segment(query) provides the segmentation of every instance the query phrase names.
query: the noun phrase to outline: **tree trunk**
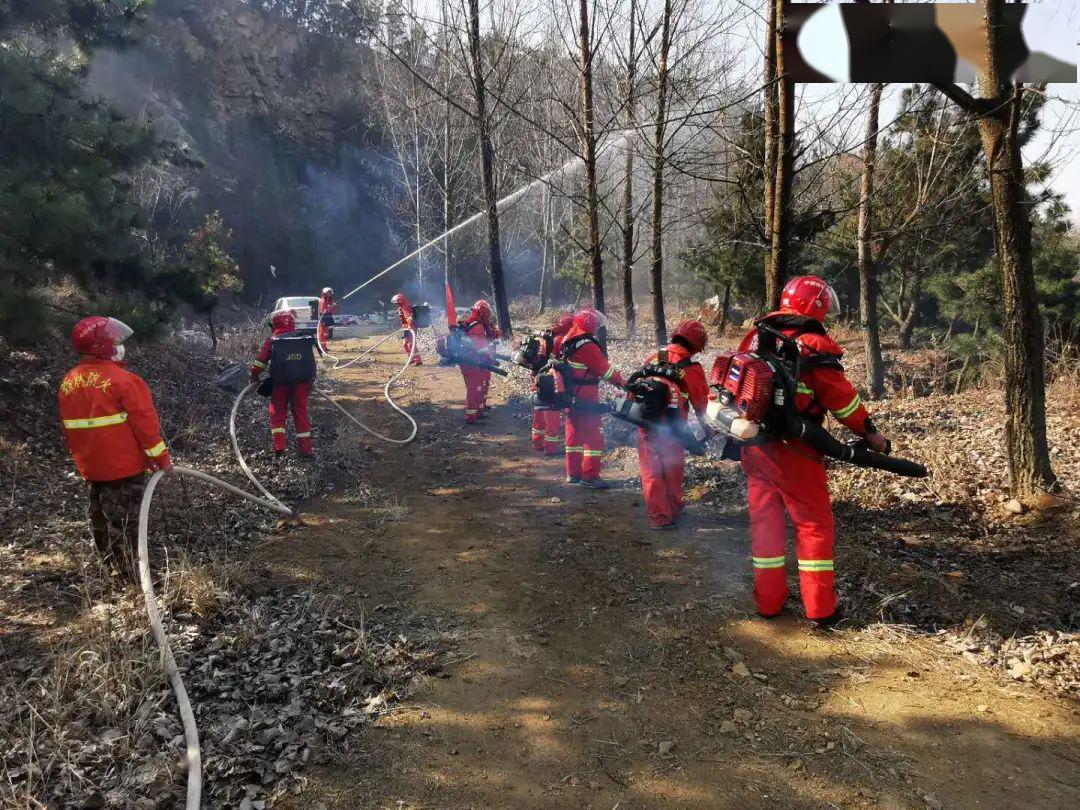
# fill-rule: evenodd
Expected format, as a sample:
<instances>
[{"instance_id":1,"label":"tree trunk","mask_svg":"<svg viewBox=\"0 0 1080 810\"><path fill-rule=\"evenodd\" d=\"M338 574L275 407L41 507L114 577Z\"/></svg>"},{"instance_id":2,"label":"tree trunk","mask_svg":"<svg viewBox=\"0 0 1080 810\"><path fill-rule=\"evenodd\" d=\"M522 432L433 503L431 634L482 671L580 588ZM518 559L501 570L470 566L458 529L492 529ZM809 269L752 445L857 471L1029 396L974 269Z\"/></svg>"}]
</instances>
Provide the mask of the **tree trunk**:
<instances>
[{"instance_id":1,"label":"tree trunk","mask_svg":"<svg viewBox=\"0 0 1080 810\"><path fill-rule=\"evenodd\" d=\"M1043 323L1038 304L1032 260L1031 229L1031 202L1027 194L1019 133L1024 85L1010 85L1000 69L1001 50L998 46L998 31L1004 17L1004 0L984 0L987 56L986 67L978 81L981 98L975 99L953 85L937 85L940 91L977 118L991 183L991 199L994 219L996 252L1002 275L1006 421L1005 434L1011 493L1017 498L1031 499L1058 486L1049 459L1045 412L1045 367Z\"/></svg>"},{"instance_id":2,"label":"tree trunk","mask_svg":"<svg viewBox=\"0 0 1080 810\"><path fill-rule=\"evenodd\" d=\"M766 280L766 304L771 311L778 308L783 284L789 273L791 224L791 204L794 175L794 82L786 76L786 62L784 50L784 14L788 0L775 0L776 10L775 57L777 104L776 141L776 175L770 235L770 256Z\"/></svg>"},{"instance_id":3,"label":"tree trunk","mask_svg":"<svg viewBox=\"0 0 1080 810\"><path fill-rule=\"evenodd\" d=\"M766 282L766 291L764 305L767 311L771 311L771 297L776 286L775 281L771 281L771 259L772 226L776 191L778 127L778 100L776 80L776 50L777 4L774 0L770 0L766 30L765 64L764 75L764 127L765 149L763 172L764 188L764 209L763 230L769 242L764 262L764 270Z\"/></svg>"},{"instance_id":4,"label":"tree trunk","mask_svg":"<svg viewBox=\"0 0 1080 810\"><path fill-rule=\"evenodd\" d=\"M1002 274L1006 420L1005 431L1012 492L1016 497L1030 499L1056 486L1056 478L1050 465L1045 416L1045 368L1043 323L1038 305L1033 267L1030 222L1031 204L1026 191L1021 150L1017 135L1020 122L1023 87L1019 85L1012 89L1011 99L1002 91L995 63L979 85L989 87L1001 101L993 112L979 119L980 132L990 171L997 254ZM1000 19L1000 2L987 0L988 47L993 48L996 40L995 26Z\"/></svg>"},{"instance_id":5,"label":"tree trunk","mask_svg":"<svg viewBox=\"0 0 1080 810\"><path fill-rule=\"evenodd\" d=\"M666 153L666 118L668 83L668 63L671 41L671 0L665 0L661 32L660 53L657 80L657 104L655 117L651 233L651 252L650 285L654 322L654 339L657 346L662 347L667 344L667 335L663 285L663 218L664 172Z\"/></svg>"},{"instance_id":6,"label":"tree trunk","mask_svg":"<svg viewBox=\"0 0 1080 810\"><path fill-rule=\"evenodd\" d=\"M605 311L602 253L599 223L599 205L595 124L594 115L592 57L588 10L588 0L579 0L579 43L583 124L582 132L589 247L593 298L593 305L600 312Z\"/></svg>"},{"instance_id":7,"label":"tree trunk","mask_svg":"<svg viewBox=\"0 0 1080 810\"><path fill-rule=\"evenodd\" d=\"M625 142L624 188L623 192L622 219L623 252L622 261L622 289L627 337L633 337L636 333L636 311L633 294L634 227L633 206L633 182L634 158L631 138L627 135ZM627 115L627 130L635 126L636 80L636 0L630 0L629 12L630 22L626 93Z\"/></svg>"},{"instance_id":8,"label":"tree trunk","mask_svg":"<svg viewBox=\"0 0 1080 810\"><path fill-rule=\"evenodd\" d=\"M489 268L499 326L507 339L513 335L502 266L498 203L494 172L494 156L489 119L486 107L486 88L482 62L479 20L479 0L469 0L469 41L476 106L476 118L480 148L482 181L485 199L488 230Z\"/></svg>"},{"instance_id":9,"label":"tree trunk","mask_svg":"<svg viewBox=\"0 0 1080 810\"><path fill-rule=\"evenodd\" d=\"M218 343L218 338L216 333L216 329L213 317L213 309L207 311L207 320L212 346L212 353L216 354Z\"/></svg>"},{"instance_id":10,"label":"tree trunk","mask_svg":"<svg viewBox=\"0 0 1080 810\"><path fill-rule=\"evenodd\" d=\"M880 105L883 89L882 83L872 85L868 112L858 219L858 262L860 317L863 330L867 369L867 383L872 398L880 398L884 393L884 372L877 307L877 281L871 237L872 229L874 182L877 152Z\"/></svg>"},{"instance_id":11,"label":"tree trunk","mask_svg":"<svg viewBox=\"0 0 1080 810\"><path fill-rule=\"evenodd\" d=\"M910 348L914 330L918 320L918 309L922 278L921 273L915 273L912 278L907 309L900 324L898 339L899 348L905 350Z\"/></svg>"},{"instance_id":12,"label":"tree trunk","mask_svg":"<svg viewBox=\"0 0 1080 810\"><path fill-rule=\"evenodd\" d=\"M541 220L542 262L540 274L540 281L538 294L539 300L538 315L544 313L546 306L546 280L548 260L548 216L547 211L549 203L547 186L543 186L541 190Z\"/></svg>"},{"instance_id":13,"label":"tree trunk","mask_svg":"<svg viewBox=\"0 0 1080 810\"><path fill-rule=\"evenodd\" d=\"M731 284L726 284L723 289L723 293L720 297L718 325L718 332L721 337L723 335L727 325L727 319L730 302Z\"/></svg>"}]
</instances>

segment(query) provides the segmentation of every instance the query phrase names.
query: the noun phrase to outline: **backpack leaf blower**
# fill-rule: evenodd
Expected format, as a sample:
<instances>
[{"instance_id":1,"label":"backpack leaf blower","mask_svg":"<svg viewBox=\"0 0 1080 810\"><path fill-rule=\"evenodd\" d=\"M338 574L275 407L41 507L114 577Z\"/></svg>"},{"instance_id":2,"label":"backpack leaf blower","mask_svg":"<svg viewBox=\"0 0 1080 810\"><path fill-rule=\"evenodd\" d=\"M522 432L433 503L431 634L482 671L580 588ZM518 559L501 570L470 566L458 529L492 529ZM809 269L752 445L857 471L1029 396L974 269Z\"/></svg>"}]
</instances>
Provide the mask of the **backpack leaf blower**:
<instances>
[{"instance_id":1,"label":"backpack leaf blower","mask_svg":"<svg viewBox=\"0 0 1080 810\"><path fill-rule=\"evenodd\" d=\"M616 398L612 414L617 418L632 423L645 430L670 430L687 451L694 455L705 455L704 443L692 433L680 407L682 368L689 364L689 360L676 363L669 362L663 349L657 360L632 374L627 382L627 394Z\"/></svg>"},{"instance_id":2,"label":"backpack leaf blower","mask_svg":"<svg viewBox=\"0 0 1080 810\"><path fill-rule=\"evenodd\" d=\"M929 471L921 464L874 451L862 440L847 445L833 437L823 426L803 416L794 405L800 371L810 366L805 364L795 339L760 323L757 329L773 339L778 350L773 357L768 351L723 353L717 358L711 371L709 381L719 398L709 404L706 419L711 426L748 445L797 438L827 457L858 466L879 469L906 477L926 477Z\"/></svg>"},{"instance_id":3,"label":"backpack leaf blower","mask_svg":"<svg viewBox=\"0 0 1080 810\"><path fill-rule=\"evenodd\" d=\"M441 365L464 365L483 369L502 376L508 376L509 372L495 364L475 350L472 346L467 345L465 331L461 326L453 326L449 334L436 338L436 351L439 356Z\"/></svg>"}]
</instances>

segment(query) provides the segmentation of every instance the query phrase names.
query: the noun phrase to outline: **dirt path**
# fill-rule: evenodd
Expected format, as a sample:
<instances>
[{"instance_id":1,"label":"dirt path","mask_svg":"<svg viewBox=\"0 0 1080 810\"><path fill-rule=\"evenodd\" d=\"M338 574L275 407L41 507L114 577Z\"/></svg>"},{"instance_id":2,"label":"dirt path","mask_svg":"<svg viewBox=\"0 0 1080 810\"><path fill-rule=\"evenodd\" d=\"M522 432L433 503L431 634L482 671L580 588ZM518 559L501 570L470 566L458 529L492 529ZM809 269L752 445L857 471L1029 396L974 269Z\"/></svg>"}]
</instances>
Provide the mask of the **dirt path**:
<instances>
[{"instance_id":1,"label":"dirt path","mask_svg":"<svg viewBox=\"0 0 1080 810\"><path fill-rule=\"evenodd\" d=\"M358 611L420 611L463 633L458 661L367 732L350 761L317 771L294 807L375 808L972 807L1080 807L1080 741L1077 708L1043 698L885 629L820 636L793 619L767 623L754 618L749 598L745 522L710 518L697 503L679 532L648 534L637 489L596 493L562 484L561 464L535 456L528 439L528 425L503 407L478 426L461 425L463 385L456 369L423 367L402 397L421 424L421 439L402 451L371 443L371 480L356 483L382 493L375 505L348 489L306 506L311 525L262 549L256 566L270 582L300 578L354 587ZM389 343L374 364L342 373L339 391L356 399L352 407L387 429L401 431L404 423L373 401L400 356ZM615 480L634 459L623 450L613 462Z\"/></svg>"}]
</instances>

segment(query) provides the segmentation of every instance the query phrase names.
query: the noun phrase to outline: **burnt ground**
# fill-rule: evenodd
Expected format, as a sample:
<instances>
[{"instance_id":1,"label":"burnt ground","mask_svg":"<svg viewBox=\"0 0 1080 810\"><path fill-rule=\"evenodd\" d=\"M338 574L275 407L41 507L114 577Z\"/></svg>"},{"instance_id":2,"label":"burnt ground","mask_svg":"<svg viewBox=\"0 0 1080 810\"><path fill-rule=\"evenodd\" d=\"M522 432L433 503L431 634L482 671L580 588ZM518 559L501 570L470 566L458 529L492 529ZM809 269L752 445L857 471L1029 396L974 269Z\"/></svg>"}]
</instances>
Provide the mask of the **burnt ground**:
<instances>
[{"instance_id":1,"label":"burnt ground","mask_svg":"<svg viewBox=\"0 0 1080 810\"><path fill-rule=\"evenodd\" d=\"M647 533L631 449L610 452L609 471L627 486L602 494L563 485L560 463L535 456L521 406L501 407L477 427L461 425L462 387L457 370L426 366L411 377L401 396L421 422L421 438L403 451L373 444L366 484L387 493L382 508L352 504L346 490L305 504L311 526L261 546L255 564L265 578L352 586L357 612L411 609L447 614L464 629L460 649L440 676L379 720L349 757L311 772L308 787L287 806L446 808L487 807L1072 807L1080 803L1078 712L1076 702L956 652L931 632L953 614L940 608L922 625L872 621L882 598L865 599L868 586L905 594L911 583L892 581L889 554L946 554L948 545L885 509L880 515L841 500L840 534L884 536L858 556L843 542L837 554L846 594L854 606L852 626L834 634L816 634L794 616L768 623L755 618L749 596L748 541L736 470L701 470L687 520L676 533ZM389 430L403 425L377 403L380 386L398 358L390 348L373 364L340 373L338 390L356 399L352 406ZM936 586L962 602L959 576ZM496 404L517 388L504 382L493 389ZM886 557L872 574L864 553ZM933 570L916 570L913 580L940 578ZM1022 607L1030 596L1018 590L1011 604Z\"/></svg>"}]
</instances>

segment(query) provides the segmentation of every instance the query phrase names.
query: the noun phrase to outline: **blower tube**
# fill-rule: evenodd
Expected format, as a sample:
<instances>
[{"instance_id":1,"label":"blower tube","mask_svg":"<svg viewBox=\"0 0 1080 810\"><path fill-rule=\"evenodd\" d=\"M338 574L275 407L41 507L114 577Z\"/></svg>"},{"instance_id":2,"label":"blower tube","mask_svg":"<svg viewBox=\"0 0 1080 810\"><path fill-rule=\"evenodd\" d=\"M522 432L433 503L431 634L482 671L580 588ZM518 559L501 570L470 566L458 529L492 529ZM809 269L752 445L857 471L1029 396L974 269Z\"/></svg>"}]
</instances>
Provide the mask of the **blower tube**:
<instances>
[{"instance_id":1,"label":"blower tube","mask_svg":"<svg viewBox=\"0 0 1080 810\"><path fill-rule=\"evenodd\" d=\"M201 752L197 726L189 698L162 624L149 567L148 548L148 531L150 506L156 487L165 473L159 470L151 476L141 500L138 527L138 569L141 586L152 631L160 651L163 666L176 697L184 729L186 744L186 760L188 772L186 802L186 810L199 810L201 803L202 775L201 770ZM257 497L210 475L184 467L174 466L173 473L200 480L285 516L292 516L292 511L279 503Z\"/></svg>"},{"instance_id":2,"label":"blower tube","mask_svg":"<svg viewBox=\"0 0 1080 810\"><path fill-rule=\"evenodd\" d=\"M879 469L906 477L923 478L928 476L928 469L924 466L912 461L872 451L862 444L849 445L841 442L834 437L822 426L803 419L797 419L789 426L793 429L790 435L803 441L826 456L858 466Z\"/></svg>"}]
</instances>

